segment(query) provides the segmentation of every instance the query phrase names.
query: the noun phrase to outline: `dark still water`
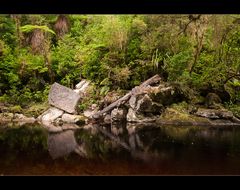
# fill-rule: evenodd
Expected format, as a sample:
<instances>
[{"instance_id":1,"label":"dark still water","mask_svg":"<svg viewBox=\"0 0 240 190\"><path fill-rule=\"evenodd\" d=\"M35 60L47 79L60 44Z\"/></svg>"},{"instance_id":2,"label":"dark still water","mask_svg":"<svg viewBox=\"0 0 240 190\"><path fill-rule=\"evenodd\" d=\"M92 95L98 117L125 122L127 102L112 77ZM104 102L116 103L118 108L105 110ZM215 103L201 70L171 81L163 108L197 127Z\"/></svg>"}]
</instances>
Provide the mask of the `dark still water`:
<instances>
[{"instance_id":1,"label":"dark still water","mask_svg":"<svg viewBox=\"0 0 240 190\"><path fill-rule=\"evenodd\" d=\"M39 124L25 125L8 124L0 124L0 175L240 175L240 128L234 127L225 127L223 128L203 126L153 126L115 124L111 126L88 126L75 130L66 130L62 132L54 133L50 133Z\"/></svg>"}]
</instances>

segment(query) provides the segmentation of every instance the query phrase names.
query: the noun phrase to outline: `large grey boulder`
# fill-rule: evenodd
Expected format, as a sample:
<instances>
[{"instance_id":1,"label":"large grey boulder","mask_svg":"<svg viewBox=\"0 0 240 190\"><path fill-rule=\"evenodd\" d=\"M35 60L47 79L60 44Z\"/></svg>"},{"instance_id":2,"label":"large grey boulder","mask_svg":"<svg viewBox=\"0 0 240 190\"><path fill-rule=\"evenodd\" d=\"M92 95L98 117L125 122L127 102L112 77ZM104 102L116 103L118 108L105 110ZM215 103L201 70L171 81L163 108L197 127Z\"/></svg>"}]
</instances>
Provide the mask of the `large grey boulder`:
<instances>
[{"instance_id":1,"label":"large grey boulder","mask_svg":"<svg viewBox=\"0 0 240 190\"><path fill-rule=\"evenodd\" d=\"M61 85L55 82L51 87L48 99L50 105L54 106L71 114L76 113L76 108L78 103L80 99L80 95L71 89Z\"/></svg>"}]
</instances>

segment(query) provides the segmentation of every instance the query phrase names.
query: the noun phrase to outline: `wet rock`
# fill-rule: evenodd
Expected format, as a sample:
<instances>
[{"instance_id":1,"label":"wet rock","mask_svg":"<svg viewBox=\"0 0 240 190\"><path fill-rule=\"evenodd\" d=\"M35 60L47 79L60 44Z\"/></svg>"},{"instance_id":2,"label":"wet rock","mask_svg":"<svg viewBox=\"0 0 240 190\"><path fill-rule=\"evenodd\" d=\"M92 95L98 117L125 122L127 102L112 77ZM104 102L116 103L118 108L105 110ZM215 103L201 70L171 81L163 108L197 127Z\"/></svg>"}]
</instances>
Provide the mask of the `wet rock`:
<instances>
[{"instance_id":1,"label":"wet rock","mask_svg":"<svg viewBox=\"0 0 240 190\"><path fill-rule=\"evenodd\" d=\"M52 123L47 121L43 121L42 123L41 121L42 126L47 129L50 133L55 133L62 132L63 131L62 127L58 126L56 126Z\"/></svg>"},{"instance_id":2,"label":"wet rock","mask_svg":"<svg viewBox=\"0 0 240 190\"><path fill-rule=\"evenodd\" d=\"M70 124L69 122L69 124L65 123L60 127L64 130L74 130L79 129L78 125L74 124Z\"/></svg>"},{"instance_id":3,"label":"wet rock","mask_svg":"<svg viewBox=\"0 0 240 190\"><path fill-rule=\"evenodd\" d=\"M50 91L48 99L49 100L49 104L56 107L69 113L76 113L76 108L78 103L80 99L80 95L69 88L68 88L57 83L54 83L51 88Z\"/></svg>"},{"instance_id":4,"label":"wet rock","mask_svg":"<svg viewBox=\"0 0 240 190\"><path fill-rule=\"evenodd\" d=\"M196 111L195 115L208 118L211 119L232 119L234 117L232 112L227 110L221 110L211 109L199 108L197 112Z\"/></svg>"},{"instance_id":5,"label":"wet rock","mask_svg":"<svg viewBox=\"0 0 240 190\"><path fill-rule=\"evenodd\" d=\"M74 115L66 113L65 112L62 116L62 118L61 118L63 122L70 123L76 123L81 122L79 121L85 122L84 119L84 117L80 115Z\"/></svg>"},{"instance_id":6,"label":"wet rock","mask_svg":"<svg viewBox=\"0 0 240 190\"><path fill-rule=\"evenodd\" d=\"M39 119L37 120L52 122L56 119L62 116L64 112L64 111L54 107L52 107L50 108L37 118Z\"/></svg>"},{"instance_id":7,"label":"wet rock","mask_svg":"<svg viewBox=\"0 0 240 190\"><path fill-rule=\"evenodd\" d=\"M123 108L116 108L112 110L111 115L111 121L121 121L126 120L127 110Z\"/></svg>"},{"instance_id":8,"label":"wet rock","mask_svg":"<svg viewBox=\"0 0 240 190\"><path fill-rule=\"evenodd\" d=\"M55 134L50 134L48 138L48 149L50 154L53 159L55 159L59 157L65 156L69 154L74 151L78 146L74 136L74 132L70 130Z\"/></svg>"}]
</instances>

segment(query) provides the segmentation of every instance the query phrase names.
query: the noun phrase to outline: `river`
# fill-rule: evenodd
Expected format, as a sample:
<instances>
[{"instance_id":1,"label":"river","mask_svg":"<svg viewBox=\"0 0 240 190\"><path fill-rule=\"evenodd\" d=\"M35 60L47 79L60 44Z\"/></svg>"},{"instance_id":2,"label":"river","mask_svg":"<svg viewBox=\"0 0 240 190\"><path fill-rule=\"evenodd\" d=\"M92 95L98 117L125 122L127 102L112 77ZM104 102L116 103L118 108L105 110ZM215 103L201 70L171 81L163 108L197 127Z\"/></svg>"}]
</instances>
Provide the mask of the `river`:
<instances>
[{"instance_id":1,"label":"river","mask_svg":"<svg viewBox=\"0 0 240 190\"><path fill-rule=\"evenodd\" d=\"M98 125L82 127L76 130L66 130L62 132L54 133L50 133L43 127L39 124L28 124L6 123L0 125L0 175L240 175L240 128L236 127L185 126L171 126L167 125L159 126L152 124L145 125L129 124L122 123L102 126Z\"/></svg>"}]
</instances>

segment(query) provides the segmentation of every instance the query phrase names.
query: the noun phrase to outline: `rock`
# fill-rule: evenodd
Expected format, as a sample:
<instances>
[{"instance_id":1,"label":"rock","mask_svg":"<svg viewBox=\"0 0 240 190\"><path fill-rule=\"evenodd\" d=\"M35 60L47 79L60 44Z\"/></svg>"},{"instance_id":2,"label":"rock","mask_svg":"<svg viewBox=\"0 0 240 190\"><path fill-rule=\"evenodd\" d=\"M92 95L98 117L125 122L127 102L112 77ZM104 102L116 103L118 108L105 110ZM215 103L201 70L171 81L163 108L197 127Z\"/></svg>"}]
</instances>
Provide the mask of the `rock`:
<instances>
[{"instance_id":1,"label":"rock","mask_svg":"<svg viewBox=\"0 0 240 190\"><path fill-rule=\"evenodd\" d=\"M92 118L90 117L96 113L96 111L89 109L87 111L86 109L83 113L84 116L90 118Z\"/></svg>"},{"instance_id":2,"label":"rock","mask_svg":"<svg viewBox=\"0 0 240 190\"><path fill-rule=\"evenodd\" d=\"M34 122L36 119L34 117L30 117L30 118L25 116L22 114L16 114L18 113L14 114L13 121L19 121L30 122Z\"/></svg>"},{"instance_id":3,"label":"rock","mask_svg":"<svg viewBox=\"0 0 240 190\"><path fill-rule=\"evenodd\" d=\"M6 112L4 113L0 113L0 120L3 121L9 121L13 120L14 115L15 114Z\"/></svg>"},{"instance_id":4,"label":"rock","mask_svg":"<svg viewBox=\"0 0 240 190\"><path fill-rule=\"evenodd\" d=\"M4 113L9 111L9 108L7 107L2 103L0 103L0 113Z\"/></svg>"},{"instance_id":5,"label":"rock","mask_svg":"<svg viewBox=\"0 0 240 190\"><path fill-rule=\"evenodd\" d=\"M66 113L65 112L62 116L62 121L68 123L76 123L80 121L84 121L84 118L82 116L78 115L73 115Z\"/></svg>"},{"instance_id":6,"label":"rock","mask_svg":"<svg viewBox=\"0 0 240 190\"><path fill-rule=\"evenodd\" d=\"M87 156L87 152L86 148L87 150L85 143L81 143L83 144L77 146L77 148L73 151L76 153L80 156L83 157L87 157L88 155Z\"/></svg>"},{"instance_id":7,"label":"rock","mask_svg":"<svg viewBox=\"0 0 240 190\"><path fill-rule=\"evenodd\" d=\"M116 108L112 110L111 115L111 121L121 121L126 120L127 110L123 108Z\"/></svg>"},{"instance_id":8,"label":"rock","mask_svg":"<svg viewBox=\"0 0 240 190\"><path fill-rule=\"evenodd\" d=\"M50 154L53 159L55 159L59 157L65 156L69 154L75 150L78 146L74 136L74 132L70 130L55 134L50 134L48 138L48 149Z\"/></svg>"},{"instance_id":9,"label":"rock","mask_svg":"<svg viewBox=\"0 0 240 190\"><path fill-rule=\"evenodd\" d=\"M85 85L86 87L89 83L90 85L90 82L84 79L80 81L75 87L77 89L81 89L85 88Z\"/></svg>"},{"instance_id":10,"label":"rock","mask_svg":"<svg viewBox=\"0 0 240 190\"><path fill-rule=\"evenodd\" d=\"M223 110L209 109L199 108L197 112L193 114L195 115L208 118L211 119L232 119L234 117L232 112L227 110Z\"/></svg>"},{"instance_id":11,"label":"rock","mask_svg":"<svg viewBox=\"0 0 240 190\"><path fill-rule=\"evenodd\" d=\"M92 111L93 110L97 109L97 104L92 104L91 107Z\"/></svg>"},{"instance_id":12,"label":"rock","mask_svg":"<svg viewBox=\"0 0 240 190\"><path fill-rule=\"evenodd\" d=\"M222 102L220 98L217 94L213 93L208 93L208 94L205 99L205 105L209 108L214 108L212 109L216 108L219 108L219 104L223 103Z\"/></svg>"},{"instance_id":13,"label":"rock","mask_svg":"<svg viewBox=\"0 0 240 190\"><path fill-rule=\"evenodd\" d=\"M41 122L42 126L48 130L48 132L53 133L58 133L63 131L63 130L60 126L56 126L50 122L46 121L42 121L44 122Z\"/></svg>"},{"instance_id":14,"label":"rock","mask_svg":"<svg viewBox=\"0 0 240 190\"><path fill-rule=\"evenodd\" d=\"M183 101L185 98L185 97L180 87L176 84L166 83L164 83L156 87L152 87L148 90L148 94L149 96L152 100L154 102L161 104L165 106L170 105L173 103L175 103Z\"/></svg>"},{"instance_id":15,"label":"rock","mask_svg":"<svg viewBox=\"0 0 240 190\"><path fill-rule=\"evenodd\" d=\"M146 114L147 113L160 114L162 112L163 106L160 104L153 102L151 98L146 94L139 100L138 99L135 109L137 112L138 113L142 113Z\"/></svg>"},{"instance_id":16,"label":"rock","mask_svg":"<svg viewBox=\"0 0 240 190\"><path fill-rule=\"evenodd\" d=\"M76 108L78 103L80 99L80 95L75 92L69 88L66 87L59 84L55 82L52 86L50 90L49 97L48 95L49 104L54 106L69 113L76 113Z\"/></svg>"},{"instance_id":17,"label":"rock","mask_svg":"<svg viewBox=\"0 0 240 190\"><path fill-rule=\"evenodd\" d=\"M146 117L140 114L138 114L131 108L129 108L127 115L127 121L130 122L155 122L157 119L158 118L153 116L151 117Z\"/></svg>"},{"instance_id":18,"label":"rock","mask_svg":"<svg viewBox=\"0 0 240 190\"><path fill-rule=\"evenodd\" d=\"M81 82L76 85L76 89L72 90L82 96L86 95L87 91L88 87L89 89L90 81L84 80L81 81Z\"/></svg>"},{"instance_id":19,"label":"rock","mask_svg":"<svg viewBox=\"0 0 240 190\"><path fill-rule=\"evenodd\" d=\"M63 125L63 122L61 117L59 118L58 118L54 120L54 124L59 126Z\"/></svg>"},{"instance_id":20,"label":"rock","mask_svg":"<svg viewBox=\"0 0 240 190\"><path fill-rule=\"evenodd\" d=\"M111 122L111 116L112 115L108 114L104 117L104 123L110 124Z\"/></svg>"},{"instance_id":21,"label":"rock","mask_svg":"<svg viewBox=\"0 0 240 190\"><path fill-rule=\"evenodd\" d=\"M59 117L61 117L64 112L64 111L61 110L57 108L53 107L50 108L46 111L40 116L38 118L39 120L44 121L52 122Z\"/></svg>"}]
</instances>

